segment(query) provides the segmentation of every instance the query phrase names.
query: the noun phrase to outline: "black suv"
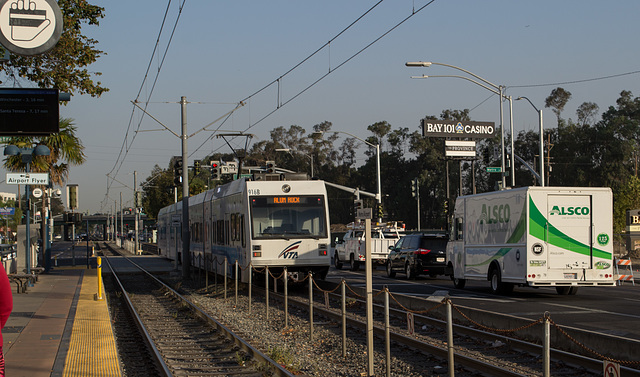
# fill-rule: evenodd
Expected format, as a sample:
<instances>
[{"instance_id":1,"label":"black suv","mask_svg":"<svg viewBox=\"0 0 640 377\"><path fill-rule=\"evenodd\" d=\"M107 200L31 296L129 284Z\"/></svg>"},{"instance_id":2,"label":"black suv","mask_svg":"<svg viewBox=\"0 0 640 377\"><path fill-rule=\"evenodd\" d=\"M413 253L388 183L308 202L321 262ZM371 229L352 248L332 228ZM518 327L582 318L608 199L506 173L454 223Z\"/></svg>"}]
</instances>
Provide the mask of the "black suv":
<instances>
[{"instance_id":1,"label":"black suv","mask_svg":"<svg viewBox=\"0 0 640 377\"><path fill-rule=\"evenodd\" d=\"M407 279L411 279L421 274L426 274L432 277L446 274L446 246L449 238L447 234L443 233L436 234L413 234L402 237L395 245L390 247L390 251L386 265L387 275L393 279L397 271L405 273Z\"/></svg>"}]
</instances>

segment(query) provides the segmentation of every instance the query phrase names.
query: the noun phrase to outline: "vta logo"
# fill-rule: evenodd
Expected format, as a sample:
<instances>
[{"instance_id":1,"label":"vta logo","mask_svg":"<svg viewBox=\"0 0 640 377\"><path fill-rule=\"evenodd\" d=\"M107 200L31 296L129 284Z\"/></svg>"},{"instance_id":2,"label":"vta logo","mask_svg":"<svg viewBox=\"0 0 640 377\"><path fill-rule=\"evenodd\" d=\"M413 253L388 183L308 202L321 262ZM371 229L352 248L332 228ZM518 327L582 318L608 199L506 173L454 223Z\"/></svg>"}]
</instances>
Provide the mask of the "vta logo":
<instances>
[{"instance_id":1,"label":"vta logo","mask_svg":"<svg viewBox=\"0 0 640 377\"><path fill-rule=\"evenodd\" d=\"M295 251L300 245L302 241L298 241L286 247L278 256L278 258L289 259L297 259L298 257L298 253L299 252Z\"/></svg>"}]
</instances>

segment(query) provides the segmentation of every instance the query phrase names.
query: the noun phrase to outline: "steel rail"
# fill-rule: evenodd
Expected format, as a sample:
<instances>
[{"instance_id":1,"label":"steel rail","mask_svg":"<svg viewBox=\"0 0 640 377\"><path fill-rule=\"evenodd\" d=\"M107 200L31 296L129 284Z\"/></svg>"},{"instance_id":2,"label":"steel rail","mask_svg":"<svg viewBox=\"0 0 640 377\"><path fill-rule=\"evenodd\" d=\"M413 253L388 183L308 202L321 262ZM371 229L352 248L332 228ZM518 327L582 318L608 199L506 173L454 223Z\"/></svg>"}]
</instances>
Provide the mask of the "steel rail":
<instances>
[{"instance_id":1,"label":"steel rail","mask_svg":"<svg viewBox=\"0 0 640 377\"><path fill-rule=\"evenodd\" d=\"M252 357L258 362L266 364L272 367L273 376L286 377L294 377L294 375L261 351L250 344L243 339L233 331L203 311L197 306L153 275L128 257L124 256L126 260L163 287L172 296L188 307L196 315L214 327L219 331L227 338ZM115 277L115 272L110 264L109 266ZM109 249L113 250L107 243L106 245Z\"/></svg>"}]
</instances>

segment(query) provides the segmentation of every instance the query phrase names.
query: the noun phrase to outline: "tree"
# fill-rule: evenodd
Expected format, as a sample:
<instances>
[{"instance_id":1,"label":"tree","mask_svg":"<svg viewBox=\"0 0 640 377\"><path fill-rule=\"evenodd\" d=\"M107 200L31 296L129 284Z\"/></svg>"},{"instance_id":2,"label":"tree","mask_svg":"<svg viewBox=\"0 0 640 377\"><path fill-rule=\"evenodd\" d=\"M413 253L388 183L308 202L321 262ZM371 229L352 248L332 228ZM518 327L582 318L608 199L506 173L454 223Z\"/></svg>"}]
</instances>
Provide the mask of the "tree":
<instances>
[{"instance_id":1,"label":"tree","mask_svg":"<svg viewBox=\"0 0 640 377\"><path fill-rule=\"evenodd\" d=\"M0 73L6 76L5 80L13 81L14 84L24 80L33 83L42 88L56 88L64 92L87 94L98 96L109 90L92 80L92 75L100 76L101 72L89 72L85 67L96 61L104 53L95 47L99 42L82 34L82 28L83 24L94 25L99 25L99 19L104 17L104 8L90 4L85 0L58 0L64 20L63 30L60 40L54 48L45 54L33 56L22 56L11 54L10 61L0 65Z\"/></svg>"},{"instance_id":2,"label":"tree","mask_svg":"<svg viewBox=\"0 0 640 377\"><path fill-rule=\"evenodd\" d=\"M560 87L552 90L551 94L545 99L545 107L550 107L556 115L559 123L560 122L561 114L566 104L569 100L571 96L571 93Z\"/></svg>"}]
</instances>

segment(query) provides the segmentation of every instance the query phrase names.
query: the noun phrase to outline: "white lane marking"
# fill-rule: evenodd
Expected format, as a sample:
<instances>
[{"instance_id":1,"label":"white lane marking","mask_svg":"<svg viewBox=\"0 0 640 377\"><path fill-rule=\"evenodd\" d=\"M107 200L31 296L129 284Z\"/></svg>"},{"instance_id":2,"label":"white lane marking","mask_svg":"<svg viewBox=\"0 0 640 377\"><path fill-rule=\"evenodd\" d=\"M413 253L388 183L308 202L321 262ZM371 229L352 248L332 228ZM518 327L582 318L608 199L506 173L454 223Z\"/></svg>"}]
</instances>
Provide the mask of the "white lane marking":
<instances>
[{"instance_id":1,"label":"white lane marking","mask_svg":"<svg viewBox=\"0 0 640 377\"><path fill-rule=\"evenodd\" d=\"M581 314L586 312L589 313L607 314L611 314L626 317L634 318L636 319L640 319L640 315L622 313L603 310L580 307L576 306L559 304L553 303L549 303L549 305L572 309L582 310Z\"/></svg>"}]
</instances>

